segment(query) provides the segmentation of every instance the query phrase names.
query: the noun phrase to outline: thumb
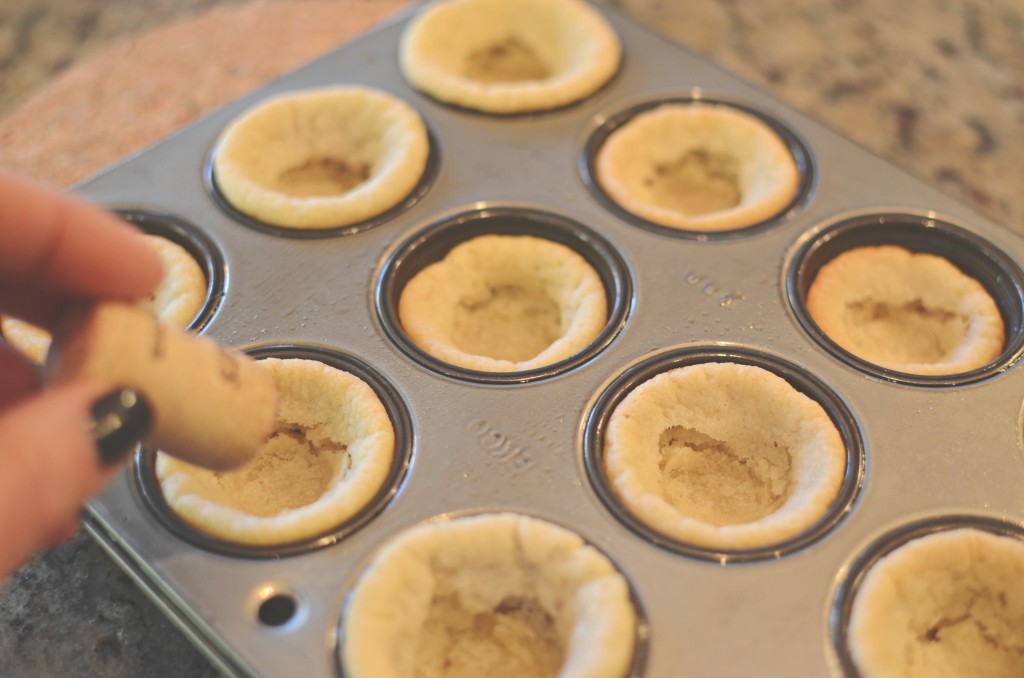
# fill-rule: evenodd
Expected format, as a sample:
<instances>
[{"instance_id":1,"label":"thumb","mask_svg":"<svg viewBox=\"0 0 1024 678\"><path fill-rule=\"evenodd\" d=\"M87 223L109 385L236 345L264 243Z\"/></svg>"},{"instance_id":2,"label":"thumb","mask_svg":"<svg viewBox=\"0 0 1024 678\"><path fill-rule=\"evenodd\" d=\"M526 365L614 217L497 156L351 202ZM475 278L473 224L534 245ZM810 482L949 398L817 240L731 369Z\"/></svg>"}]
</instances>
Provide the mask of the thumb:
<instances>
[{"instance_id":1,"label":"thumb","mask_svg":"<svg viewBox=\"0 0 1024 678\"><path fill-rule=\"evenodd\" d=\"M95 382L72 382L31 396L0 412L0 581L26 561L37 551L67 538L77 527L82 504L99 491L117 474L122 460L150 427L151 415L147 402L130 389L107 390Z\"/></svg>"}]
</instances>

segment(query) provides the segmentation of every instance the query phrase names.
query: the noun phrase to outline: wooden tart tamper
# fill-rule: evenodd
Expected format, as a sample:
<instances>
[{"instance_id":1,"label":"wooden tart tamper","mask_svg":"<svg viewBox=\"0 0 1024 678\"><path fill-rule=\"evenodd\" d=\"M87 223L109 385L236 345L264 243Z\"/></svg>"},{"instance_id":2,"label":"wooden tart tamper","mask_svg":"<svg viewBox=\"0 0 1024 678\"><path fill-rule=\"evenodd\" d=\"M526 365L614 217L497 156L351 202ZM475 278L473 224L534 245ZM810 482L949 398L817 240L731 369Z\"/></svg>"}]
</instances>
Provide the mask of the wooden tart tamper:
<instances>
[{"instance_id":1,"label":"wooden tart tamper","mask_svg":"<svg viewBox=\"0 0 1024 678\"><path fill-rule=\"evenodd\" d=\"M214 470L225 470L237 467L252 459L274 431L279 396L273 378L245 354L226 350L208 338L196 336L162 324L148 312L136 306L119 303L101 303L71 315L55 335L47 359L47 383L56 384L83 377L138 390L149 402L154 427L143 443L185 461Z\"/></svg>"}]
</instances>

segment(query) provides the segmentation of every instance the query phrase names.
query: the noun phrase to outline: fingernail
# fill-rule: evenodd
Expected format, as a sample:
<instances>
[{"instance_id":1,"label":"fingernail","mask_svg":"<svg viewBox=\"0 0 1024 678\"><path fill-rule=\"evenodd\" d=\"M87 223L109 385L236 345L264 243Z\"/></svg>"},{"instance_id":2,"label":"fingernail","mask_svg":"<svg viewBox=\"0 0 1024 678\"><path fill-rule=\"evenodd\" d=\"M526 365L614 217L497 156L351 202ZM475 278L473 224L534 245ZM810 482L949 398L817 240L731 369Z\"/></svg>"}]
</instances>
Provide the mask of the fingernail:
<instances>
[{"instance_id":1,"label":"fingernail","mask_svg":"<svg viewBox=\"0 0 1024 678\"><path fill-rule=\"evenodd\" d=\"M132 388L121 388L110 392L93 403L91 410L92 419L91 432L94 437L101 464L105 466L114 464L127 455L150 430L152 423L152 414L148 401Z\"/></svg>"}]
</instances>

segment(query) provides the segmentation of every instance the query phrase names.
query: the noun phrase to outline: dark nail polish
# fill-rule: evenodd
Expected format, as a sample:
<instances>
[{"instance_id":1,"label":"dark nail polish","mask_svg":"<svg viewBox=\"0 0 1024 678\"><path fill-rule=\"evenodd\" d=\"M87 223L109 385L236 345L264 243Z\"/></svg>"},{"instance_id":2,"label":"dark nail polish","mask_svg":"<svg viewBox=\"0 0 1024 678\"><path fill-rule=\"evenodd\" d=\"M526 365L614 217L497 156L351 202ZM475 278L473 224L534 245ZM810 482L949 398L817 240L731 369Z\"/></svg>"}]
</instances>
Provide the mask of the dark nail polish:
<instances>
[{"instance_id":1,"label":"dark nail polish","mask_svg":"<svg viewBox=\"0 0 1024 678\"><path fill-rule=\"evenodd\" d=\"M103 465L110 465L125 457L150 430L152 423L152 414L148 402L136 391L130 388L121 388L113 391L98 399L91 408L92 421L91 432L95 439L100 460Z\"/></svg>"}]
</instances>

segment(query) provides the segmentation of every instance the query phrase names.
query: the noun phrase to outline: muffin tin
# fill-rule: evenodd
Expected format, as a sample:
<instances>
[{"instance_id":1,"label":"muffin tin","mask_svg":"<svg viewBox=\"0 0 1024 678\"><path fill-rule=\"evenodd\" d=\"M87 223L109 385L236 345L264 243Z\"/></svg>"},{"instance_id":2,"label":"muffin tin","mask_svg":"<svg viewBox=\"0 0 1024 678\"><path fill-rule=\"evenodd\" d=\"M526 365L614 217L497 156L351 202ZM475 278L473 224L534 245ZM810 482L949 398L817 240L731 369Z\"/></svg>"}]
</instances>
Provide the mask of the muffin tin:
<instances>
[{"instance_id":1,"label":"muffin tin","mask_svg":"<svg viewBox=\"0 0 1024 678\"><path fill-rule=\"evenodd\" d=\"M618 76L593 96L568 108L528 116L490 116L445 106L411 89L401 77L396 54L407 15L236 101L78 187L87 199L127 212L146 229L168 229L197 255L212 284L199 330L226 345L265 355L321 358L365 376L383 398L401 440L390 483L367 512L312 541L264 551L230 547L193 533L162 506L148 449L87 509L86 527L226 675L338 677L337 635L347 593L376 548L404 529L424 521L490 511L517 511L570 528L608 555L628 579L643 616L631 676L732 675L851 675L842 644L843 608L864 561L890 540L931 524L977 524L1020 535L1024 512L1021 418L1024 376L1018 364L1024 345L1024 241L738 79L601 6L623 41L624 59ZM818 400L835 421L848 445L847 479L838 502L823 522L797 540L759 553L708 553L655 538L621 514L599 471L601 424L629 384L677 363L723 359L765 366ZM432 155L422 184L401 205L369 223L303 234L262 225L225 208L208 168L218 135L235 115L270 95L313 87L371 85L401 97L419 109L430 131ZM469 231L539 234L569 244L595 264L609 294L610 321L592 349L549 369L498 376L453 369L422 354L404 337L393 310L403 282ZM715 102L760 114L781 132L800 163L804 184L789 209L767 223L722 234L689 233L644 224L612 206L590 179L591 156L602 135L628 113L667 100ZM946 255L988 286L1007 321L1007 347L1001 359L978 371L950 378L917 378L864 365L822 337L802 306L808 283L827 257L848 246L879 240Z\"/></svg>"}]
</instances>

